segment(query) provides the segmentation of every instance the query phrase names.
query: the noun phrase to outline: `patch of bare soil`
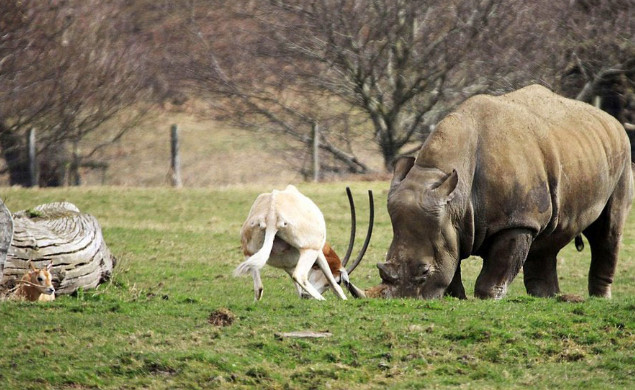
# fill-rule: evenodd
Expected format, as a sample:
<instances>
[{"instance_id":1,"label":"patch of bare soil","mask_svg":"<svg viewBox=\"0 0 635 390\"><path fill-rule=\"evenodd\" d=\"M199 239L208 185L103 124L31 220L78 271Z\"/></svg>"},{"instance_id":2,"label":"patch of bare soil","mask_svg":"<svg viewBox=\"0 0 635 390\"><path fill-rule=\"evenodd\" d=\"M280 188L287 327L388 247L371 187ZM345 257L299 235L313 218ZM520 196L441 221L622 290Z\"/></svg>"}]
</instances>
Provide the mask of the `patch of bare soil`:
<instances>
[{"instance_id":1,"label":"patch of bare soil","mask_svg":"<svg viewBox=\"0 0 635 390\"><path fill-rule=\"evenodd\" d=\"M211 325L220 327L224 327L232 325L235 320L236 316L229 310L225 308L219 308L211 313L209 317L208 316L208 321Z\"/></svg>"},{"instance_id":2,"label":"patch of bare soil","mask_svg":"<svg viewBox=\"0 0 635 390\"><path fill-rule=\"evenodd\" d=\"M582 297L578 295L574 294L564 294L557 296L557 301L562 302L580 303L585 301L586 300Z\"/></svg>"}]
</instances>

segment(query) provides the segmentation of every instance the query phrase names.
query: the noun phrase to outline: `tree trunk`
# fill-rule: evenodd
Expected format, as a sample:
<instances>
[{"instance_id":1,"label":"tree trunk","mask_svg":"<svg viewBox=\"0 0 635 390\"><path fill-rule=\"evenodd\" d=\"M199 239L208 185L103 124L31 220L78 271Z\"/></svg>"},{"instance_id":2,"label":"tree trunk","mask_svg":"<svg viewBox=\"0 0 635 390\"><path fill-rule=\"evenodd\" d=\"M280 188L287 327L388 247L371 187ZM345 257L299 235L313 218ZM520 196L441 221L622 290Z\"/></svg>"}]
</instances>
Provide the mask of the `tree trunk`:
<instances>
[{"instance_id":1,"label":"tree trunk","mask_svg":"<svg viewBox=\"0 0 635 390\"><path fill-rule=\"evenodd\" d=\"M393 171L393 167L394 161L397 155L397 151L394 150L390 145L386 145L382 144L382 152L384 160L384 166L387 172L391 172Z\"/></svg>"},{"instance_id":2,"label":"tree trunk","mask_svg":"<svg viewBox=\"0 0 635 390\"><path fill-rule=\"evenodd\" d=\"M390 126L384 125L385 127L384 131L381 135L380 145L385 168L388 172L392 172L393 168L393 163L399 152L399 147L395 144L394 139L395 134L394 132L395 126Z\"/></svg>"},{"instance_id":3,"label":"tree trunk","mask_svg":"<svg viewBox=\"0 0 635 390\"><path fill-rule=\"evenodd\" d=\"M29 169L27 160L24 151L24 144L22 141L22 137L18 137L14 132L10 131L0 120L0 147L8 169L10 185L29 186Z\"/></svg>"},{"instance_id":4,"label":"tree trunk","mask_svg":"<svg viewBox=\"0 0 635 390\"><path fill-rule=\"evenodd\" d=\"M52 262L53 283L57 294L70 294L81 288L87 289L96 287L100 283L109 279L116 261L105 244L100 227L95 217L81 212L75 205L67 202L60 202L41 205L32 209L21 211L14 214L14 234L0 286L11 289L29 268L29 261L33 262L36 267L41 268Z\"/></svg>"},{"instance_id":5,"label":"tree trunk","mask_svg":"<svg viewBox=\"0 0 635 390\"><path fill-rule=\"evenodd\" d=\"M59 141L52 144L42 150L38 158L39 182L39 187L58 187L67 185L70 176L69 172L73 156L69 150L68 143L64 141Z\"/></svg>"}]
</instances>

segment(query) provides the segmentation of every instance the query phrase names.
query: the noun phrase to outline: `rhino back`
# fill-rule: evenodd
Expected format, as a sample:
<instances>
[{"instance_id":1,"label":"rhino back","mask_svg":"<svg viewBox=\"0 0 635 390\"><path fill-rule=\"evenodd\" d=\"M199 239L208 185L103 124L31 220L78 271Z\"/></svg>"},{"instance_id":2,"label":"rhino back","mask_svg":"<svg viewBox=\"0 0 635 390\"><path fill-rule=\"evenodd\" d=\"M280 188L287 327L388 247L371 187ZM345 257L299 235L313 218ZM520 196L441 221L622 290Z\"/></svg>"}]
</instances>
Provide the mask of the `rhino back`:
<instances>
[{"instance_id":1,"label":"rhino back","mask_svg":"<svg viewBox=\"0 0 635 390\"><path fill-rule=\"evenodd\" d=\"M621 125L609 115L587 104L563 98L540 86L532 86L498 97L480 95L467 100L455 113L442 121L422 149L417 159L417 166L435 166L447 172L454 168L458 170L463 191L464 209L469 209L472 219L473 248L477 249L489 235L508 228L526 228L531 230L541 239L563 246L600 215L621 176L626 173L630 174L630 148L628 139Z\"/></svg>"}]
</instances>

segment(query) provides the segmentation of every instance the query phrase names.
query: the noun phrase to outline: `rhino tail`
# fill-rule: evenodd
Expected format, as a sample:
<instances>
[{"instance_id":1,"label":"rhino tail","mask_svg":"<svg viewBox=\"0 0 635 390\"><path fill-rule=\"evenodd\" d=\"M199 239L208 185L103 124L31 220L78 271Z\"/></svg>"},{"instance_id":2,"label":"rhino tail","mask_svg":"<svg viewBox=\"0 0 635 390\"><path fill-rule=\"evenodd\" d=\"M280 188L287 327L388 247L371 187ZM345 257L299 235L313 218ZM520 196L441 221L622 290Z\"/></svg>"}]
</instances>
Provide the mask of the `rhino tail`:
<instances>
[{"instance_id":1,"label":"rhino tail","mask_svg":"<svg viewBox=\"0 0 635 390\"><path fill-rule=\"evenodd\" d=\"M576 249L580 252L584 249L584 242L582 237L580 234L575 237L575 245Z\"/></svg>"}]
</instances>

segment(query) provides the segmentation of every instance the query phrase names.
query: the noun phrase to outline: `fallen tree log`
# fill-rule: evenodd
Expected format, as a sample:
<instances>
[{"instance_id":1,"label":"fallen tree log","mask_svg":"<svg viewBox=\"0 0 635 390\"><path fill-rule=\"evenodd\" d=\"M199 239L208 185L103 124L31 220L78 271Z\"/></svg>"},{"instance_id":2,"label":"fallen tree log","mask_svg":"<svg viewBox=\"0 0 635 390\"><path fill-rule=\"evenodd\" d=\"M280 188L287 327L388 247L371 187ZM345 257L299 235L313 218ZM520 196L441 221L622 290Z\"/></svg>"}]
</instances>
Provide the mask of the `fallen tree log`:
<instances>
[{"instance_id":1,"label":"fallen tree log","mask_svg":"<svg viewBox=\"0 0 635 390\"><path fill-rule=\"evenodd\" d=\"M51 274L57 295L73 293L81 288L90 289L109 279L116 261L104 241L100 227L95 217L81 212L74 204L66 202L56 202L42 205L13 214L13 235L0 285L4 289L11 289L28 269L30 260L36 267L41 268L52 262Z\"/></svg>"},{"instance_id":2,"label":"fallen tree log","mask_svg":"<svg viewBox=\"0 0 635 390\"><path fill-rule=\"evenodd\" d=\"M8 252L12 241L13 233L13 220L11 215L9 211L0 198L0 280L2 280L3 276L4 267L7 257Z\"/></svg>"}]
</instances>

